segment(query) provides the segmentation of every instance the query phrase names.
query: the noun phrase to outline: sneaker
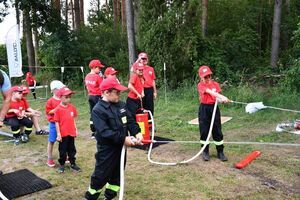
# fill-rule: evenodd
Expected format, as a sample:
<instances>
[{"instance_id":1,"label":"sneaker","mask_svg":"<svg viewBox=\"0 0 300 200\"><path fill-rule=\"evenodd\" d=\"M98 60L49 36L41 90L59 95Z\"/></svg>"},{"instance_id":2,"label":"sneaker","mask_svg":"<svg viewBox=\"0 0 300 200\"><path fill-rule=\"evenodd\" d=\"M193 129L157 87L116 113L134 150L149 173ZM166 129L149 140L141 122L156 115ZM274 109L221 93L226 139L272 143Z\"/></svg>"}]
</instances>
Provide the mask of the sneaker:
<instances>
[{"instance_id":1,"label":"sneaker","mask_svg":"<svg viewBox=\"0 0 300 200\"><path fill-rule=\"evenodd\" d=\"M64 165L60 165L60 167L58 169L58 173L64 173L65 169Z\"/></svg>"},{"instance_id":2,"label":"sneaker","mask_svg":"<svg viewBox=\"0 0 300 200\"><path fill-rule=\"evenodd\" d=\"M79 168L76 164L72 164L71 167L72 170L76 172L81 172L80 166Z\"/></svg>"},{"instance_id":3,"label":"sneaker","mask_svg":"<svg viewBox=\"0 0 300 200\"><path fill-rule=\"evenodd\" d=\"M95 132L93 132L91 136L91 139L95 139Z\"/></svg>"},{"instance_id":4,"label":"sneaker","mask_svg":"<svg viewBox=\"0 0 300 200\"><path fill-rule=\"evenodd\" d=\"M18 137L19 138L15 138L14 143L15 146L19 145L20 142L20 138Z\"/></svg>"},{"instance_id":5,"label":"sneaker","mask_svg":"<svg viewBox=\"0 0 300 200\"><path fill-rule=\"evenodd\" d=\"M29 139L27 134L23 133L21 135L21 141L25 143L27 143Z\"/></svg>"},{"instance_id":6,"label":"sneaker","mask_svg":"<svg viewBox=\"0 0 300 200\"><path fill-rule=\"evenodd\" d=\"M50 159L52 160L47 160L47 163L46 164L50 167L54 167L55 165L55 164L54 160Z\"/></svg>"},{"instance_id":7,"label":"sneaker","mask_svg":"<svg viewBox=\"0 0 300 200\"><path fill-rule=\"evenodd\" d=\"M217 154L218 159L219 159L224 162L229 160L227 158L226 156L225 156L223 152L221 152Z\"/></svg>"},{"instance_id":8,"label":"sneaker","mask_svg":"<svg viewBox=\"0 0 300 200\"><path fill-rule=\"evenodd\" d=\"M50 132L43 130L39 130L41 131L36 131L36 135L48 135L49 133Z\"/></svg>"}]
</instances>

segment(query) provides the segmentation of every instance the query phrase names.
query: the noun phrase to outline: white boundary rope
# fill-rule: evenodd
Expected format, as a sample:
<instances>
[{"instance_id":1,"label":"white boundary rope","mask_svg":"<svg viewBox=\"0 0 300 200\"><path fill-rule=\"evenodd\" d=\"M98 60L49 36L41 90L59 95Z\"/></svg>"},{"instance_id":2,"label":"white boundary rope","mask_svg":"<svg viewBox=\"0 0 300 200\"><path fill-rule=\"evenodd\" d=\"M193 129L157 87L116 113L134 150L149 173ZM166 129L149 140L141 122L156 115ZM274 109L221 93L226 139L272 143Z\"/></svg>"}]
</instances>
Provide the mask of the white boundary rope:
<instances>
[{"instance_id":1,"label":"white boundary rope","mask_svg":"<svg viewBox=\"0 0 300 200\"><path fill-rule=\"evenodd\" d=\"M153 143L151 143L149 149L147 158L148 157L148 162L155 164L169 166L174 166L178 164L184 164L192 161L200 155L204 150L209 143L210 138L212 134L213 124L214 124L215 116L217 105L218 104L217 99L215 102L212 116L211 121L209 132L207 137L205 143L198 153L191 158L189 159L178 162L158 162L151 159L151 154L153 146ZM154 138L154 131L155 127L152 113L150 112L152 111L144 110L149 113L152 121L152 132L151 139L153 142Z\"/></svg>"},{"instance_id":2,"label":"white boundary rope","mask_svg":"<svg viewBox=\"0 0 300 200\"><path fill-rule=\"evenodd\" d=\"M124 192L125 178L124 171L125 165L124 167L125 161L125 157L126 147L127 146L123 145L121 153L120 164L120 187L119 196L119 200L123 200Z\"/></svg>"}]
</instances>

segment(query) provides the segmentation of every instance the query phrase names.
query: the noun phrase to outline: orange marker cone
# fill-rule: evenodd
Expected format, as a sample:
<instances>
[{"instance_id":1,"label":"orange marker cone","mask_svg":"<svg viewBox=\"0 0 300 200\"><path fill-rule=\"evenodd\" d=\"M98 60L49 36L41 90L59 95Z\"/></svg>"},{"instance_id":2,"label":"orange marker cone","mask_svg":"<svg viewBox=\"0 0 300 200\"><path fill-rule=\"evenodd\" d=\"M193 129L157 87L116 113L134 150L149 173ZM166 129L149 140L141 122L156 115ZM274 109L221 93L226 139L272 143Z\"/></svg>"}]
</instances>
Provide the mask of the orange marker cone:
<instances>
[{"instance_id":1,"label":"orange marker cone","mask_svg":"<svg viewBox=\"0 0 300 200\"><path fill-rule=\"evenodd\" d=\"M261 155L261 152L259 151L253 151L252 153L247 156L242 160L235 164L235 166L237 169L241 169L245 167L250 163L256 158Z\"/></svg>"}]
</instances>

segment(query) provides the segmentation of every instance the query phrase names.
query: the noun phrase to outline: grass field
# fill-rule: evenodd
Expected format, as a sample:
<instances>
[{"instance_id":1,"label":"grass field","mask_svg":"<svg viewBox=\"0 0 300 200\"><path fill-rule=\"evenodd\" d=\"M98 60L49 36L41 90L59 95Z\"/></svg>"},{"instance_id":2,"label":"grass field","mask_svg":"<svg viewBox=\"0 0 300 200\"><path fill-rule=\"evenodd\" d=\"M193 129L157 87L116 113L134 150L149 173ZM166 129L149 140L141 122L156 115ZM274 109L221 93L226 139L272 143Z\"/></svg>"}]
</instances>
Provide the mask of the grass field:
<instances>
[{"instance_id":1,"label":"grass field","mask_svg":"<svg viewBox=\"0 0 300 200\"><path fill-rule=\"evenodd\" d=\"M213 199L300 199L300 147L288 147L253 145L227 145L224 149L230 161L221 163L216 157L215 147L211 145L211 161L205 163L200 157L188 164L176 166L162 166L149 164L146 151L133 148L128 149L127 163L125 175L125 191L124 198L130 200L137 200L141 199L150 200ZM90 139L89 122L89 110L87 101L82 92L78 91L72 100L79 110L77 125L79 129L79 135L76 140L77 154L77 162L83 171L77 174L72 172L67 168L65 174L57 174L57 168L48 168L45 163L47 158L46 148L47 144L47 136L39 136L32 134L29 143L14 146L10 143L2 142L8 138L0 136L0 170L7 173L26 168L53 184L53 188L19 198L28 200L33 199L83 199L84 192L88 189L90 176L93 171L95 162L94 155L96 149L94 140ZM229 104L231 105L220 105L222 116L229 116L234 118L223 125L223 132L225 141L240 141L290 143L300 143L300 135L274 132L277 123L287 120L300 119L300 115L298 114L267 109L259 111L253 114L246 114L242 105ZM168 93L165 101L163 92L159 92L159 98L156 102L155 115L155 121L158 136L178 140L188 140L194 141L199 140L199 133L198 126L188 125L188 121L197 117L198 109L197 91L194 86L187 85L172 92ZM232 99L248 102L261 101L268 105L282 107L299 110L300 106L299 94L284 95L274 91L262 89L253 90L243 87L226 90L225 94ZM173 162L189 158L196 154L200 148L197 144L166 144L153 149L153 159L157 161ZM260 150L263 154L243 170L234 169L234 164L254 150ZM37 109L44 110L45 101L31 101L31 107ZM57 144L55 144L54 156L57 161L58 155ZM41 123L44 128L48 128L46 120L42 118Z\"/></svg>"}]
</instances>

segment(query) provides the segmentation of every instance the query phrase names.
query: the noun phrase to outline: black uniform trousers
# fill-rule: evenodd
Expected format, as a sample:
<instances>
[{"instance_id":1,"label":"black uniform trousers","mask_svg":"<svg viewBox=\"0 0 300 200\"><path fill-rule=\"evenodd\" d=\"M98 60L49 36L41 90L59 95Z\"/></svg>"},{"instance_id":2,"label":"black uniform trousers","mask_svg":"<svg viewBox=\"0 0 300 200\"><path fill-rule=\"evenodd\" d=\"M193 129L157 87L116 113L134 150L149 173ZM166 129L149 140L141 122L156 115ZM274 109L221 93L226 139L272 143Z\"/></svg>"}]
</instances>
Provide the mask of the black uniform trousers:
<instances>
[{"instance_id":1,"label":"black uniform trousers","mask_svg":"<svg viewBox=\"0 0 300 200\"><path fill-rule=\"evenodd\" d=\"M94 133L96 130L94 125L93 122L91 115L92 111L94 107L101 98L100 94L99 96L97 96L89 95L88 98L88 100L90 108L90 130Z\"/></svg>"},{"instance_id":2,"label":"black uniform trousers","mask_svg":"<svg viewBox=\"0 0 300 200\"><path fill-rule=\"evenodd\" d=\"M151 88L144 88L144 93L145 95L143 99L143 106L146 110L150 110L153 116L154 116L154 91L153 87L149 87Z\"/></svg>"},{"instance_id":3,"label":"black uniform trousers","mask_svg":"<svg viewBox=\"0 0 300 200\"><path fill-rule=\"evenodd\" d=\"M23 119L19 119L15 116L16 117L6 118L4 123L10 126L13 133L13 136L16 138L20 136L20 128L21 126L25 126L25 134L30 135L32 131L33 122L28 118L26 117L21 118Z\"/></svg>"},{"instance_id":4,"label":"black uniform trousers","mask_svg":"<svg viewBox=\"0 0 300 200\"><path fill-rule=\"evenodd\" d=\"M127 96L126 105L126 106L131 115L134 119L136 122L136 118L135 117L137 112L141 107L141 101L139 99L135 99L128 97Z\"/></svg>"},{"instance_id":5,"label":"black uniform trousers","mask_svg":"<svg viewBox=\"0 0 300 200\"><path fill-rule=\"evenodd\" d=\"M59 161L60 165L64 165L67 157L68 155L69 160L71 165L75 164L76 157L75 159L76 151L75 142L75 138L71 136L65 136L67 137L62 137L62 141L60 142L59 143L59 156L58 163Z\"/></svg>"},{"instance_id":6,"label":"black uniform trousers","mask_svg":"<svg viewBox=\"0 0 300 200\"><path fill-rule=\"evenodd\" d=\"M209 131L211 121L214 107L214 104L201 104L199 107L198 118L199 122L200 138L200 142L203 143L207 139ZM212 135L213 139L216 143L216 147L218 152L222 152L224 148L223 144L218 145L217 146L218 142L223 142L223 135L221 129L221 116L220 111L218 106L215 114L215 118L212 131ZM208 147L204 150L208 151Z\"/></svg>"}]
</instances>

